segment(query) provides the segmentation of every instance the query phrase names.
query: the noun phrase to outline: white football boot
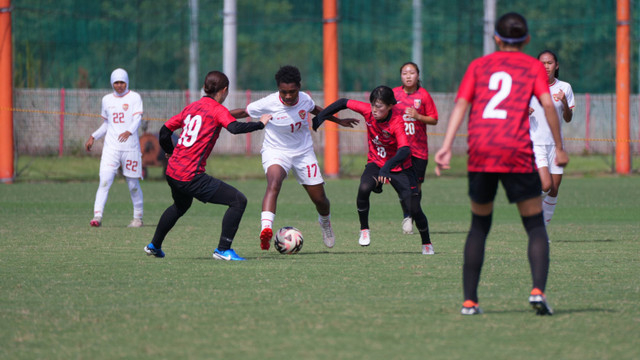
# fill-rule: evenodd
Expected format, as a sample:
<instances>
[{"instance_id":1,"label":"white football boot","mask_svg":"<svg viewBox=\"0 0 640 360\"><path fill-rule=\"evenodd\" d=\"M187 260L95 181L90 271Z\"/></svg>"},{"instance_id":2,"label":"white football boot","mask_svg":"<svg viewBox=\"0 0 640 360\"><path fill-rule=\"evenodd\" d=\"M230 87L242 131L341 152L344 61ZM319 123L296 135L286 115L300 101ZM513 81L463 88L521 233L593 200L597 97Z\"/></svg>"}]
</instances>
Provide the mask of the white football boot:
<instances>
[{"instance_id":1,"label":"white football boot","mask_svg":"<svg viewBox=\"0 0 640 360\"><path fill-rule=\"evenodd\" d=\"M362 229L364 230L360 230L360 234L358 242L359 242L359 245L364 246L369 246L370 244L370 230L368 229Z\"/></svg>"}]
</instances>

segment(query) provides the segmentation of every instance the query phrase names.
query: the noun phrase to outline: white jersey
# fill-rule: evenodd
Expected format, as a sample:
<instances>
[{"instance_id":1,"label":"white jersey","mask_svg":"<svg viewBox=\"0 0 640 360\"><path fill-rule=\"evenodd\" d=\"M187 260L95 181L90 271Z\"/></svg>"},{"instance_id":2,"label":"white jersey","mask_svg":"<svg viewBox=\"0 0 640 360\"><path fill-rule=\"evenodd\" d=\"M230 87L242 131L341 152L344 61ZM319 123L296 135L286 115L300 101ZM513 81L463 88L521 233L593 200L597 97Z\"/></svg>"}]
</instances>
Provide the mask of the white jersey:
<instances>
[{"instance_id":1,"label":"white jersey","mask_svg":"<svg viewBox=\"0 0 640 360\"><path fill-rule=\"evenodd\" d=\"M530 107L534 110L529 117L530 121L530 133L531 139L534 145L555 145L551 131L546 118L544 114L544 110L537 98L533 97L530 102ZM570 111L574 111L575 103L574 95L570 84L559 80L555 79L554 83L549 86L549 88L554 106L558 115L560 125L563 123L563 112L564 108L561 101L555 99L554 94L557 94L561 90L564 92ZM562 138L562 127L560 126L561 136Z\"/></svg>"},{"instance_id":2,"label":"white jersey","mask_svg":"<svg viewBox=\"0 0 640 360\"><path fill-rule=\"evenodd\" d=\"M138 128L140 124L143 112L143 103L140 95L136 92L129 90L123 96L118 96L113 93L106 95L102 98L102 106L101 115L104 121L103 125L92 134L95 140L105 136L104 147L103 149L125 151L140 151L140 147L138 133ZM118 139L119 135L127 130L132 134L127 141L121 143Z\"/></svg>"},{"instance_id":3,"label":"white jersey","mask_svg":"<svg viewBox=\"0 0 640 360\"><path fill-rule=\"evenodd\" d=\"M289 106L282 103L278 92L269 95L248 105L245 111L253 118L258 118L264 114L268 114L272 115L272 119L268 122L264 129L263 151L266 148L290 152L292 154L300 154L310 149L313 150L313 143L309 127L309 112L315 108L315 103L307 93L300 92L297 104L293 106Z\"/></svg>"}]
</instances>

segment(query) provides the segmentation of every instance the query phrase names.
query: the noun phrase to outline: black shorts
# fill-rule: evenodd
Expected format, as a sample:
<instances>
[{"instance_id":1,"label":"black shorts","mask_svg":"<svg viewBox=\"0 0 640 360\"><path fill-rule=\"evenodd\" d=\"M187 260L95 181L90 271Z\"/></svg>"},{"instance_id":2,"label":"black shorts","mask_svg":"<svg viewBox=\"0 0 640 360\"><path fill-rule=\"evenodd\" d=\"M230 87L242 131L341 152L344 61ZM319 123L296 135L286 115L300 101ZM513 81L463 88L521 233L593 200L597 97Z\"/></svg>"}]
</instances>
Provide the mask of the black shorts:
<instances>
[{"instance_id":1,"label":"black shorts","mask_svg":"<svg viewBox=\"0 0 640 360\"><path fill-rule=\"evenodd\" d=\"M412 163L412 167L415 174L416 179L419 184L424 183L424 180L427 168L428 163L428 159L423 159L411 156L413 157L411 159Z\"/></svg>"},{"instance_id":2,"label":"black shorts","mask_svg":"<svg viewBox=\"0 0 640 360\"><path fill-rule=\"evenodd\" d=\"M223 182L220 180L205 173L202 173L195 176L192 180L187 182L176 180L168 176L166 178L168 183L171 188L174 201L178 202L194 198L204 203L211 202L218 189Z\"/></svg>"},{"instance_id":3,"label":"black shorts","mask_svg":"<svg viewBox=\"0 0 640 360\"><path fill-rule=\"evenodd\" d=\"M469 196L474 203L483 204L493 202L497 191L498 181L502 182L503 187L510 203L515 203L541 196L541 181L538 173L498 173L476 172L468 172L469 188Z\"/></svg>"},{"instance_id":4,"label":"black shorts","mask_svg":"<svg viewBox=\"0 0 640 360\"><path fill-rule=\"evenodd\" d=\"M412 167L408 169L405 169L399 172L391 172L390 183L399 196L399 197L403 199L419 193L417 183ZM375 178L379 176L380 167L374 163L368 163L361 177L361 182L367 182L371 183L371 188L375 187Z\"/></svg>"}]
</instances>

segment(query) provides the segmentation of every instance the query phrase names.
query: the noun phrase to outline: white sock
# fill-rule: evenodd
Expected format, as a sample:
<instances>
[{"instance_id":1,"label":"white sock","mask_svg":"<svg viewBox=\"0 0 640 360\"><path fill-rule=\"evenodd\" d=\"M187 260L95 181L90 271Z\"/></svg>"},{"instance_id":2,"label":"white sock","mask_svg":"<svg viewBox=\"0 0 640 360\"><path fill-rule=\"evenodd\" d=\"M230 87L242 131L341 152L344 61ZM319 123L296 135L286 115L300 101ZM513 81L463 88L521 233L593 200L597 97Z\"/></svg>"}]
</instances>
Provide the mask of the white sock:
<instances>
[{"instance_id":1,"label":"white sock","mask_svg":"<svg viewBox=\"0 0 640 360\"><path fill-rule=\"evenodd\" d=\"M275 213L268 211L262 211L261 216L261 229L268 228L272 228L275 217Z\"/></svg>"},{"instance_id":2,"label":"white sock","mask_svg":"<svg viewBox=\"0 0 640 360\"><path fill-rule=\"evenodd\" d=\"M325 224L330 222L331 215L324 216L319 214L318 216L318 220L321 224Z\"/></svg>"},{"instance_id":3,"label":"white sock","mask_svg":"<svg viewBox=\"0 0 640 360\"><path fill-rule=\"evenodd\" d=\"M543 199L542 209L543 207L543 215L546 226L547 225L549 224L554 213L557 202L557 197L547 196Z\"/></svg>"},{"instance_id":4,"label":"white sock","mask_svg":"<svg viewBox=\"0 0 640 360\"><path fill-rule=\"evenodd\" d=\"M550 190L544 191L544 189L541 193L541 195L543 199L549 194Z\"/></svg>"},{"instance_id":5,"label":"white sock","mask_svg":"<svg viewBox=\"0 0 640 360\"><path fill-rule=\"evenodd\" d=\"M115 173L111 172L101 172L100 175L100 181L99 186L97 191L94 206L94 217L102 217L105 206L108 196L109 190L113 182L115 177Z\"/></svg>"},{"instance_id":6,"label":"white sock","mask_svg":"<svg viewBox=\"0 0 640 360\"><path fill-rule=\"evenodd\" d=\"M126 179L129 189L133 206L133 217L136 219L143 219L143 194L140 186L139 179L126 177Z\"/></svg>"}]
</instances>

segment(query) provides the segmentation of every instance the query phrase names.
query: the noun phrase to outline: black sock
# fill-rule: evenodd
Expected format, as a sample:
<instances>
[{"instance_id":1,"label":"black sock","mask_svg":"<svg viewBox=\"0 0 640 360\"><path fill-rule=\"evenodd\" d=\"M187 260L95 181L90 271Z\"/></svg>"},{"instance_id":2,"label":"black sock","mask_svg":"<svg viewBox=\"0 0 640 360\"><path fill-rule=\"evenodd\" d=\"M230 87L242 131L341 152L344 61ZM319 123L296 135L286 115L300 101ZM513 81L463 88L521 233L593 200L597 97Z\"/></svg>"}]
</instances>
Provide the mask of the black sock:
<instances>
[{"instance_id":1,"label":"black sock","mask_svg":"<svg viewBox=\"0 0 640 360\"><path fill-rule=\"evenodd\" d=\"M425 214L421 213L415 217L414 218L416 225L417 228L420 234L421 238L422 245L429 244L431 244L429 228L428 220Z\"/></svg>"},{"instance_id":2,"label":"black sock","mask_svg":"<svg viewBox=\"0 0 640 360\"><path fill-rule=\"evenodd\" d=\"M479 283L484 257L486 239L491 227L492 219L492 214L483 216L472 214L471 227L468 234L464 250L463 281L463 289L465 298L473 301L478 302L477 288Z\"/></svg>"},{"instance_id":3,"label":"black sock","mask_svg":"<svg viewBox=\"0 0 640 360\"><path fill-rule=\"evenodd\" d=\"M221 252L223 252L230 249L233 241L233 239L227 238L221 235L217 249Z\"/></svg>"},{"instance_id":4,"label":"black sock","mask_svg":"<svg viewBox=\"0 0 640 360\"><path fill-rule=\"evenodd\" d=\"M528 256L532 275L533 287L540 289L543 293L545 290L548 274L550 260L549 259L549 241L542 212L539 214L527 217L522 217L522 221L528 236L529 241L528 246Z\"/></svg>"},{"instance_id":5,"label":"black sock","mask_svg":"<svg viewBox=\"0 0 640 360\"><path fill-rule=\"evenodd\" d=\"M369 229L368 216L369 212L369 208L363 209L358 208L358 213L360 224L361 231L363 229Z\"/></svg>"},{"instance_id":6,"label":"black sock","mask_svg":"<svg viewBox=\"0 0 640 360\"><path fill-rule=\"evenodd\" d=\"M152 243L155 248L160 249L165 238L167 234L173 227L177 221L184 213L184 211L181 215L175 204L171 205L173 206L168 207L162 215L158 222L155 233L153 238Z\"/></svg>"},{"instance_id":7,"label":"black sock","mask_svg":"<svg viewBox=\"0 0 640 360\"><path fill-rule=\"evenodd\" d=\"M411 211L409 207L408 207L406 203L403 199L399 199L403 213L403 217L406 218L410 216L411 216Z\"/></svg>"}]
</instances>

